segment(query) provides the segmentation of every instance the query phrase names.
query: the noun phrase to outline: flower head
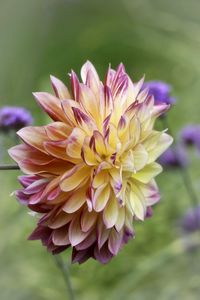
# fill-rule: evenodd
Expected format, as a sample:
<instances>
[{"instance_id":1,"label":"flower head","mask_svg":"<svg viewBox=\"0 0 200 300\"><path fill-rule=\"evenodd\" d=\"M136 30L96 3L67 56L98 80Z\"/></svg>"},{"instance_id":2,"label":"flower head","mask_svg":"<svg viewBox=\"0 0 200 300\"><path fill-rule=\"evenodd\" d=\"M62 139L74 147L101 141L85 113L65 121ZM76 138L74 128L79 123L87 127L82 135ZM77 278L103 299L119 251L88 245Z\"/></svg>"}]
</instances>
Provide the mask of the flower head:
<instances>
[{"instance_id":1,"label":"flower head","mask_svg":"<svg viewBox=\"0 0 200 300\"><path fill-rule=\"evenodd\" d=\"M26 126L32 125L33 119L30 112L24 108L23 107L5 106L0 109L0 129L6 131L13 129L11 130L18 130Z\"/></svg>"},{"instance_id":2,"label":"flower head","mask_svg":"<svg viewBox=\"0 0 200 300\"><path fill-rule=\"evenodd\" d=\"M194 125L191 124L184 127L181 132L181 138L183 142L187 145L195 145L200 151L200 125L198 124Z\"/></svg>"},{"instance_id":3,"label":"flower head","mask_svg":"<svg viewBox=\"0 0 200 300\"><path fill-rule=\"evenodd\" d=\"M172 168L177 167L181 168L185 167L188 163L188 157L184 147L181 145L178 146L169 148L161 155L159 159L159 163L164 167Z\"/></svg>"},{"instance_id":4,"label":"flower head","mask_svg":"<svg viewBox=\"0 0 200 300\"><path fill-rule=\"evenodd\" d=\"M159 104L163 103L170 104L174 104L176 101L176 99L170 96L171 88L171 86L166 83L162 81L151 81L144 83L144 84L143 88L147 88L149 92L149 94L154 96L155 102L155 104Z\"/></svg>"},{"instance_id":5,"label":"flower head","mask_svg":"<svg viewBox=\"0 0 200 300\"><path fill-rule=\"evenodd\" d=\"M182 220L182 227L184 231L184 232L189 233L196 232L194 231L200 230L200 205L197 205L199 206L189 209L187 212L184 216Z\"/></svg>"},{"instance_id":6,"label":"flower head","mask_svg":"<svg viewBox=\"0 0 200 300\"><path fill-rule=\"evenodd\" d=\"M164 132L154 130L154 123L157 117L168 109L168 105L164 103L154 105L154 97L148 96L146 91L142 90L143 79L135 85L126 73L124 67L121 63L116 70L108 68L104 83L100 81L99 77L94 67L90 62L86 62L81 69L81 83L73 70L70 75L71 81L71 93L60 80L52 76L51 81L56 96L46 93L34 93L36 100L54 121L47 126L39 127L28 127L20 130L18 134L25 143L10 149L9 153L26 175L19 178L23 188L17 191L16 195L20 202L39 214L40 218L37 227L31 235L30 239L40 239L47 248L55 254L64 250L69 247L73 247L72 261L81 263L91 257L103 263L108 262L134 234L133 223L151 215L151 206L159 200L159 193L154 177L160 173L163 168L155 161L167 148L172 142L172 138Z\"/></svg>"}]
</instances>

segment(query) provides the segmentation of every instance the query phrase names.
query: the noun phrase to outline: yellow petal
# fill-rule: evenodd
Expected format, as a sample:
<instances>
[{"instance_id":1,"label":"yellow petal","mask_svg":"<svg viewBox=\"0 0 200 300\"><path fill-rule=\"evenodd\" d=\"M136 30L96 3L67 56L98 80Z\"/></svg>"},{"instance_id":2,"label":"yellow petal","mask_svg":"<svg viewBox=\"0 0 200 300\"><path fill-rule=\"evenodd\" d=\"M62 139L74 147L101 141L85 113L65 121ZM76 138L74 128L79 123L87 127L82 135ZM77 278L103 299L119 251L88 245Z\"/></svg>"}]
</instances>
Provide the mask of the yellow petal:
<instances>
[{"instance_id":1,"label":"yellow petal","mask_svg":"<svg viewBox=\"0 0 200 300\"><path fill-rule=\"evenodd\" d=\"M132 178L137 179L137 180L142 182L143 183L147 183L156 176L160 173L162 172L162 168L159 164L154 162L148 165L147 165L142 169L136 173L132 175Z\"/></svg>"},{"instance_id":2,"label":"yellow petal","mask_svg":"<svg viewBox=\"0 0 200 300\"><path fill-rule=\"evenodd\" d=\"M105 207L109 199L110 195L110 188L108 184L107 183L96 189L93 200L93 204L95 211L99 212L103 210Z\"/></svg>"},{"instance_id":3,"label":"yellow petal","mask_svg":"<svg viewBox=\"0 0 200 300\"><path fill-rule=\"evenodd\" d=\"M141 192L136 185L132 185L132 187L130 193L130 197L129 199L132 210L134 214L138 219L143 220L145 220L144 219L146 212L146 205L144 196Z\"/></svg>"},{"instance_id":4,"label":"yellow petal","mask_svg":"<svg viewBox=\"0 0 200 300\"><path fill-rule=\"evenodd\" d=\"M85 189L81 189L76 191L66 200L66 202L62 208L62 210L66 212L66 213L70 213L70 214L75 212L80 209L80 208L86 201L86 193Z\"/></svg>"},{"instance_id":5,"label":"yellow petal","mask_svg":"<svg viewBox=\"0 0 200 300\"><path fill-rule=\"evenodd\" d=\"M117 201L115 197L114 197L110 199L104 210L103 215L104 224L106 225L106 228L110 228L114 226L116 224L118 216L118 205Z\"/></svg>"},{"instance_id":6,"label":"yellow petal","mask_svg":"<svg viewBox=\"0 0 200 300\"><path fill-rule=\"evenodd\" d=\"M80 166L76 166L72 169L64 174L61 180L60 187L64 192L70 191L76 188L84 183L88 180L90 173L90 169L87 167L82 166L78 165Z\"/></svg>"}]
</instances>

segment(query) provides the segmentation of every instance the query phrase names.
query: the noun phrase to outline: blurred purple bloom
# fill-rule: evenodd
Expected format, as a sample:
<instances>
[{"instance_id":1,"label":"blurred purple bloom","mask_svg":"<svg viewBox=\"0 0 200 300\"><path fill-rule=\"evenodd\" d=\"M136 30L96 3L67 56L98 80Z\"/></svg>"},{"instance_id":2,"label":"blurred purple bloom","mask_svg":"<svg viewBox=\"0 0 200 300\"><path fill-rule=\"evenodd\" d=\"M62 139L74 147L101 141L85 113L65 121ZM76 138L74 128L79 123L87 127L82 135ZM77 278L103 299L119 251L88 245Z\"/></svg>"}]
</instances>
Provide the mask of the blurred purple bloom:
<instances>
[{"instance_id":1,"label":"blurred purple bloom","mask_svg":"<svg viewBox=\"0 0 200 300\"><path fill-rule=\"evenodd\" d=\"M178 167L182 168L186 166L188 163L188 159L187 154L184 147L180 145L178 146L169 148L161 155L159 159L159 163L164 167Z\"/></svg>"},{"instance_id":2,"label":"blurred purple bloom","mask_svg":"<svg viewBox=\"0 0 200 300\"><path fill-rule=\"evenodd\" d=\"M0 129L7 131L13 129L13 130L17 130L21 129L21 128L32 124L33 120L31 113L27 110L25 108L21 107L20 107L5 106L0 109Z\"/></svg>"},{"instance_id":3,"label":"blurred purple bloom","mask_svg":"<svg viewBox=\"0 0 200 300\"><path fill-rule=\"evenodd\" d=\"M190 233L194 232L198 230L200 230L200 205L197 205L199 206L189 209L188 211L183 218L181 224L183 229L186 233Z\"/></svg>"},{"instance_id":4,"label":"blurred purple bloom","mask_svg":"<svg viewBox=\"0 0 200 300\"><path fill-rule=\"evenodd\" d=\"M195 145L200 151L200 126L199 124L193 125L191 124L184 127L181 132L181 138L184 143L188 145Z\"/></svg>"},{"instance_id":5,"label":"blurred purple bloom","mask_svg":"<svg viewBox=\"0 0 200 300\"><path fill-rule=\"evenodd\" d=\"M148 89L149 90L149 94L154 96L155 100L155 104L159 104L163 103L170 104L174 104L176 101L176 99L170 96L171 88L171 86L162 81L150 81L145 83L144 83L143 87Z\"/></svg>"}]
</instances>

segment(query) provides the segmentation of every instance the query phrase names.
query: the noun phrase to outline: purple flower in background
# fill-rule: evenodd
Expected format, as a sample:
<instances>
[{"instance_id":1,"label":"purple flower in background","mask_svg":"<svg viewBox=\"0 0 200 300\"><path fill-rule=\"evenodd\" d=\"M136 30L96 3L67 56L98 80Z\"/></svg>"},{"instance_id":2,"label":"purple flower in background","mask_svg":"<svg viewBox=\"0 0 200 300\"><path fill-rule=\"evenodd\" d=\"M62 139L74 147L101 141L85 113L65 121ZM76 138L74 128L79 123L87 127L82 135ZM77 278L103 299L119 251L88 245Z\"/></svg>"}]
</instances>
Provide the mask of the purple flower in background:
<instances>
[{"instance_id":1,"label":"purple flower in background","mask_svg":"<svg viewBox=\"0 0 200 300\"><path fill-rule=\"evenodd\" d=\"M197 205L199 206L189 209L188 211L183 218L181 224L184 231L184 232L189 233L196 232L194 231L200 230L200 205Z\"/></svg>"},{"instance_id":2,"label":"purple flower in background","mask_svg":"<svg viewBox=\"0 0 200 300\"><path fill-rule=\"evenodd\" d=\"M174 167L178 167L182 168L186 166L188 163L188 159L187 154L184 147L180 145L178 146L169 148L161 155L159 159L159 163L164 167L172 168Z\"/></svg>"},{"instance_id":3,"label":"purple flower in background","mask_svg":"<svg viewBox=\"0 0 200 300\"><path fill-rule=\"evenodd\" d=\"M184 143L188 145L195 145L200 151L200 125L198 124L191 124L184 127L181 132L181 138Z\"/></svg>"},{"instance_id":4,"label":"purple flower in background","mask_svg":"<svg viewBox=\"0 0 200 300\"><path fill-rule=\"evenodd\" d=\"M174 104L176 101L176 99L170 96L171 88L171 86L166 83L162 81L151 81L144 83L143 87L148 89L149 90L149 94L154 96L155 100L155 104L159 104L163 103L170 104Z\"/></svg>"},{"instance_id":5,"label":"purple flower in background","mask_svg":"<svg viewBox=\"0 0 200 300\"><path fill-rule=\"evenodd\" d=\"M5 106L0 109L0 129L6 131L8 131L12 129L14 130L18 130L24 127L32 124L33 120L31 113L27 110L25 108L21 107L20 107Z\"/></svg>"}]
</instances>

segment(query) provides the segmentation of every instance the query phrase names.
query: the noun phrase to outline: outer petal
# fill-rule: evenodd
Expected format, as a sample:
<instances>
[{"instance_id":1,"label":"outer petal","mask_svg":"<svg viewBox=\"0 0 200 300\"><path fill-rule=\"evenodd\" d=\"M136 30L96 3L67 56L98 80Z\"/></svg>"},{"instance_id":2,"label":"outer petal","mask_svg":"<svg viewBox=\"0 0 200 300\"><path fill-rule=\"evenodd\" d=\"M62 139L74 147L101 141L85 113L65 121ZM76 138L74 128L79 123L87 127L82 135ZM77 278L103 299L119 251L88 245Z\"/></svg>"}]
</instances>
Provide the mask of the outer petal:
<instances>
[{"instance_id":1,"label":"outer petal","mask_svg":"<svg viewBox=\"0 0 200 300\"><path fill-rule=\"evenodd\" d=\"M51 118L55 121L61 121L66 122L66 118L61 107L61 103L59 99L52 95L48 93L42 92L36 92L38 93L33 93L34 96L39 105L44 109Z\"/></svg>"},{"instance_id":2,"label":"outer petal","mask_svg":"<svg viewBox=\"0 0 200 300\"><path fill-rule=\"evenodd\" d=\"M157 163L156 164L155 162L145 166L143 169L136 173L132 175L132 178L137 179L137 180L142 182L143 183L147 183L160 173L162 171L162 167Z\"/></svg>"},{"instance_id":3,"label":"outer petal","mask_svg":"<svg viewBox=\"0 0 200 300\"><path fill-rule=\"evenodd\" d=\"M167 134L166 133L154 132L153 132L150 137L147 138L144 142L143 144L147 151L149 156L148 163L150 163L154 161L171 145L173 141L173 138Z\"/></svg>"},{"instance_id":4,"label":"outer petal","mask_svg":"<svg viewBox=\"0 0 200 300\"><path fill-rule=\"evenodd\" d=\"M57 78L51 75L50 77L53 89L54 89L56 96L57 97L63 100L66 99L71 99L70 93L69 92L67 88L63 82Z\"/></svg>"}]
</instances>

